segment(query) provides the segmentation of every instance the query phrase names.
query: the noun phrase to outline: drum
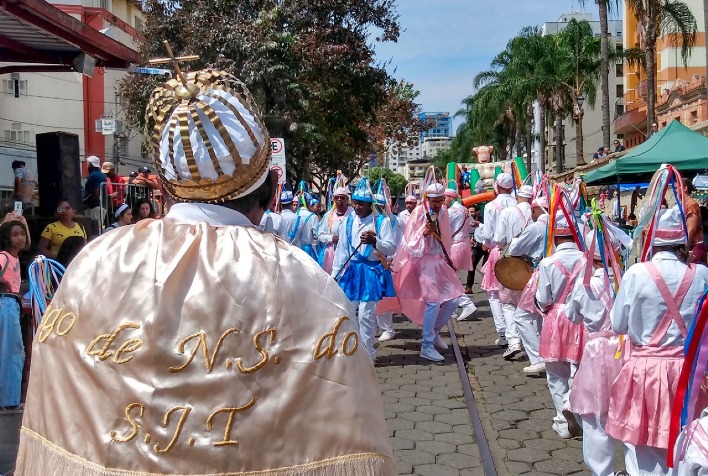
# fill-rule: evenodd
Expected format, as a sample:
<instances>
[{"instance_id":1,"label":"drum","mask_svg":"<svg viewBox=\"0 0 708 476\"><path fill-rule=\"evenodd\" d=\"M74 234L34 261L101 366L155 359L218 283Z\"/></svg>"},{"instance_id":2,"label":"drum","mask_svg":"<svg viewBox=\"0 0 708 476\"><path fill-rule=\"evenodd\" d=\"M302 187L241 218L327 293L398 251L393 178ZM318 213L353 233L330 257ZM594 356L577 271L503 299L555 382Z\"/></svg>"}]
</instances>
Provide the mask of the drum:
<instances>
[{"instance_id":1,"label":"drum","mask_svg":"<svg viewBox=\"0 0 708 476\"><path fill-rule=\"evenodd\" d=\"M530 279L532 274L532 264L529 259L507 255L508 245L502 254L504 255L497 261L494 270L497 280L506 288L516 291L522 291Z\"/></svg>"}]
</instances>

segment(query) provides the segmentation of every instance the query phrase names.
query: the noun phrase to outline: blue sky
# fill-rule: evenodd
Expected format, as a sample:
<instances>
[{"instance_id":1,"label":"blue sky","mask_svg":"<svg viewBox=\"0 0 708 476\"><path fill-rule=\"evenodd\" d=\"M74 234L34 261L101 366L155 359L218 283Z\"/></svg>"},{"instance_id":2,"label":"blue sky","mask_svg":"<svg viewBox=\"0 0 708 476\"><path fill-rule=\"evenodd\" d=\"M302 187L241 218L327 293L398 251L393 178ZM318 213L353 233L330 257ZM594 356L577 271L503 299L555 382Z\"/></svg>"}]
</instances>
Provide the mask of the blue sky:
<instances>
[{"instance_id":1,"label":"blue sky","mask_svg":"<svg viewBox=\"0 0 708 476\"><path fill-rule=\"evenodd\" d=\"M460 107L461 100L473 92L472 79L478 72L488 69L490 62L496 54L504 49L508 41L525 26L539 26L548 21L556 21L561 14L579 10L578 1L566 0L398 0L398 10L402 31L398 43L376 44L378 60L392 60L389 69L395 76L412 82L421 93L418 99L425 111L448 111L454 114ZM593 18L597 18L595 0L586 0L586 10L593 13ZM457 118L455 127L460 124Z\"/></svg>"}]
</instances>

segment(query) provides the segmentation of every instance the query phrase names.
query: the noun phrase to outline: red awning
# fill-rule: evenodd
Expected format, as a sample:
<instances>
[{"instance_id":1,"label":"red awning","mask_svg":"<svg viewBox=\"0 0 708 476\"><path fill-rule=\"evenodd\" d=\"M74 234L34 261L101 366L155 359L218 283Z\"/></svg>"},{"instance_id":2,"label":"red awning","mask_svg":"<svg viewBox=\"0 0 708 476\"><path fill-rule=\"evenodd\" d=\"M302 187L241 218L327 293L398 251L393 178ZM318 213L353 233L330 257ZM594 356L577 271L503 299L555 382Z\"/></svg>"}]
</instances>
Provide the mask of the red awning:
<instances>
[{"instance_id":1,"label":"red awning","mask_svg":"<svg viewBox=\"0 0 708 476\"><path fill-rule=\"evenodd\" d=\"M65 13L43 0L5 0L0 2L0 62L44 64L49 66L2 66L0 73L14 71L71 69L72 61L79 55L83 53L96 59L96 66L109 68L126 69L133 63L139 63L141 59L138 52L111 38Z\"/></svg>"}]
</instances>

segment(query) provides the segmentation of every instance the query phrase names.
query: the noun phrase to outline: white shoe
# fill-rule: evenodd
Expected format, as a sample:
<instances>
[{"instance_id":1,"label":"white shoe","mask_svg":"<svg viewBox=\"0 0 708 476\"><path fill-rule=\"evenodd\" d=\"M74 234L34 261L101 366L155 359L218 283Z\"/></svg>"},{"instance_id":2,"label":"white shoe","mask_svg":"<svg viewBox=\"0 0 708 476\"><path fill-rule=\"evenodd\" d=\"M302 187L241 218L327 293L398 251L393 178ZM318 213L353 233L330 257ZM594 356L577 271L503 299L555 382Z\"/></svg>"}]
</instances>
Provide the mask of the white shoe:
<instances>
[{"instance_id":1,"label":"white shoe","mask_svg":"<svg viewBox=\"0 0 708 476\"><path fill-rule=\"evenodd\" d=\"M569 439L572 437L569 431L568 430L566 425L554 422L552 426L552 429L558 434L560 438L565 439Z\"/></svg>"},{"instance_id":2,"label":"white shoe","mask_svg":"<svg viewBox=\"0 0 708 476\"><path fill-rule=\"evenodd\" d=\"M460 315L456 319L459 321L464 321L468 319L477 311L477 307L472 303L470 301L470 303L463 307L463 309Z\"/></svg>"},{"instance_id":3,"label":"white shoe","mask_svg":"<svg viewBox=\"0 0 708 476\"><path fill-rule=\"evenodd\" d=\"M439 334L436 334L435 337L434 343L434 347L435 347L441 350L446 350L448 349L448 345L442 338Z\"/></svg>"},{"instance_id":4,"label":"white shoe","mask_svg":"<svg viewBox=\"0 0 708 476\"><path fill-rule=\"evenodd\" d=\"M497 345L504 347L508 346L506 345L508 344L506 339L505 336L500 336L502 337L497 338L494 343Z\"/></svg>"},{"instance_id":5,"label":"white shoe","mask_svg":"<svg viewBox=\"0 0 708 476\"><path fill-rule=\"evenodd\" d=\"M440 362L444 361L444 357L436 350L435 350L433 346L427 347L422 347L420 355L423 358L435 362Z\"/></svg>"},{"instance_id":6,"label":"white shoe","mask_svg":"<svg viewBox=\"0 0 708 476\"><path fill-rule=\"evenodd\" d=\"M538 376L544 373L545 373L545 363L541 362L542 363L533 364L523 368L523 373L529 375L533 375Z\"/></svg>"},{"instance_id":7,"label":"white shoe","mask_svg":"<svg viewBox=\"0 0 708 476\"><path fill-rule=\"evenodd\" d=\"M378 341L382 342L389 341L395 339L396 333L396 331L384 331L378 339Z\"/></svg>"},{"instance_id":8,"label":"white shoe","mask_svg":"<svg viewBox=\"0 0 708 476\"><path fill-rule=\"evenodd\" d=\"M511 344L503 354L503 358L506 360L511 360L513 357L522 352L522 349L521 344Z\"/></svg>"}]
</instances>

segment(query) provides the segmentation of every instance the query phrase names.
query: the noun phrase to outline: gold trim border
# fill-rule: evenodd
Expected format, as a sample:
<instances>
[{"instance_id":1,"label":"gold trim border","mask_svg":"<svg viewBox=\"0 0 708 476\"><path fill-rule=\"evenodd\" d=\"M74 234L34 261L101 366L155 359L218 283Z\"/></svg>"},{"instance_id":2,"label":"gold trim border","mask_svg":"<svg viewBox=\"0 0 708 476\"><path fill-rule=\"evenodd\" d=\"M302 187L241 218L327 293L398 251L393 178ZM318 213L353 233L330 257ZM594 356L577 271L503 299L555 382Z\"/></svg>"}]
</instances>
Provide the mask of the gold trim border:
<instances>
[{"instance_id":1,"label":"gold trim border","mask_svg":"<svg viewBox=\"0 0 708 476\"><path fill-rule=\"evenodd\" d=\"M356 474L364 474L382 476L397 474L394 463L391 457L383 454L375 453L359 453L326 459L315 462L299 465L266 470L243 472L218 473L180 474L170 473L170 476L285 476L315 474L311 472L324 469L325 467L342 464L360 464L371 467L371 471L367 471L362 467L363 472L356 472ZM29 428L22 426L21 431L21 436L30 440L32 444L41 445L45 450L56 454L56 456L81 469L92 471L102 476L168 476L163 473L157 473L108 468L89 461L79 456L75 455L53 443ZM22 458L31 459L41 457L33 451L26 451L29 441L21 442L18 459Z\"/></svg>"}]
</instances>

